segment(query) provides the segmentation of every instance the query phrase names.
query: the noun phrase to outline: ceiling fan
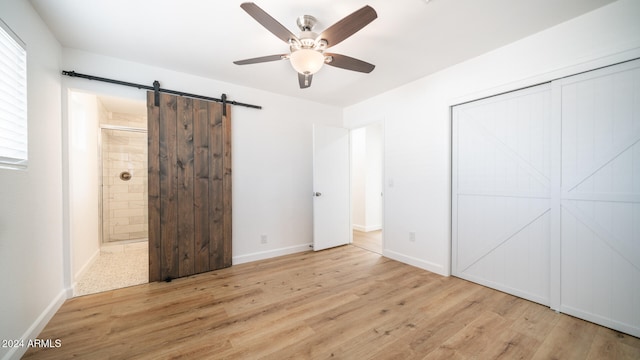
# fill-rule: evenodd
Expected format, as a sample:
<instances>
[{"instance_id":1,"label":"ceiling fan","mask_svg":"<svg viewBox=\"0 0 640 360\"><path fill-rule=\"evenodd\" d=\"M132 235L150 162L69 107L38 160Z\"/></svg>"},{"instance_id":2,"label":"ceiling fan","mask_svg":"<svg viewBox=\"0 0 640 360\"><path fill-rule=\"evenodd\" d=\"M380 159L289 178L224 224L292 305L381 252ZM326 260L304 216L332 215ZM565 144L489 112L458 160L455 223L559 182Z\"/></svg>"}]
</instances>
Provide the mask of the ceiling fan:
<instances>
[{"instance_id":1,"label":"ceiling fan","mask_svg":"<svg viewBox=\"0 0 640 360\"><path fill-rule=\"evenodd\" d=\"M305 15L298 17L296 22L301 32L299 36L295 35L254 3L250 2L241 3L241 8L272 33L289 45L291 53L272 55L236 61L233 62L238 65L244 65L288 59L298 74L299 85L301 89L310 87L313 75L325 64L344 69L366 73L373 71L375 65L344 55L324 52L329 48L338 44L358 31L377 18L377 13L373 8L367 5L347 16L319 34L312 31L317 21L313 16Z\"/></svg>"}]
</instances>

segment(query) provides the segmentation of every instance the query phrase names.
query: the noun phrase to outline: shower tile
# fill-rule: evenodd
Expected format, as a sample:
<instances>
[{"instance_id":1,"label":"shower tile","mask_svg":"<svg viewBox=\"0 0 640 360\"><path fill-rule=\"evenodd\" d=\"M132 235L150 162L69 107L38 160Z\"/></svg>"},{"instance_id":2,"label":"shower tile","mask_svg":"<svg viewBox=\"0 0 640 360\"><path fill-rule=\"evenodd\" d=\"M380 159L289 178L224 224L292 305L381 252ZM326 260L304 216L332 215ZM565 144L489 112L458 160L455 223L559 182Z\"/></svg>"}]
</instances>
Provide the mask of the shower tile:
<instances>
[{"instance_id":1,"label":"shower tile","mask_svg":"<svg viewBox=\"0 0 640 360\"><path fill-rule=\"evenodd\" d=\"M129 158L129 154L125 153L117 152L109 152L107 156L107 159L110 160L128 160Z\"/></svg>"},{"instance_id":2,"label":"shower tile","mask_svg":"<svg viewBox=\"0 0 640 360\"><path fill-rule=\"evenodd\" d=\"M118 226L129 225L131 222L131 218L129 217L113 217L115 218L111 218L111 226Z\"/></svg>"},{"instance_id":3,"label":"shower tile","mask_svg":"<svg viewBox=\"0 0 640 360\"><path fill-rule=\"evenodd\" d=\"M117 234L112 231L109 235L109 240L107 241L117 241L130 240L130 238L129 233L127 233Z\"/></svg>"},{"instance_id":4,"label":"shower tile","mask_svg":"<svg viewBox=\"0 0 640 360\"><path fill-rule=\"evenodd\" d=\"M141 193L121 193L119 194L114 194L114 195L113 199L118 201L127 200L144 200L146 197Z\"/></svg>"},{"instance_id":5,"label":"shower tile","mask_svg":"<svg viewBox=\"0 0 640 360\"><path fill-rule=\"evenodd\" d=\"M110 190L109 188L110 193L128 193L129 191L129 186L125 184L121 185L114 185L110 186Z\"/></svg>"},{"instance_id":6,"label":"shower tile","mask_svg":"<svg viewBox=\"0 0 640 360\"><path fill-rule=\"evenodd\" d=\"M128 192L137 193L143 193L145 189L144 190L144 185L140 184L133 184L127 186L127 190Z\"/></svg>"},{"instance_id":7,"label":"shower tile","mask_svg":"<svg viewBox=\"0 0 640 360\"><path fill-rule=\"evenodd\" d=\"M125 209L129 208L130 204L128 201L109 201L103 206L108 207L110 207L110 209Z\"/></svg>"},{"instance_id":8,"label":"shower tile","mask_svg":"<svg viewBox=\"0 0 640 360\"><path fill-rule=\"evenodd\" d=\"M147 183L147 178L146 174L143 176L138 176L132 177L132 179L128 181L129 185L136 184L138 184L143 185Z\"/></svg>"},{"instance_id":9,"label":"shower tile","mask_svg":"<svg viewBox=\"0 0 640 360\"><path fill-rule=\"evenodd\" d=\"M117 217L124 217L139 216L143 216L143 210L141 209L117 209L119 210L114 210L114 216Z\"/></svg>"},{"instance_id":10,"label":"shower tile","mask_svg":"<svg viewBox=\"0 0 640 360\"><path fill-rule=\"evenodd\" d=\"M118 136L110 136L109 135L107 148L110 149L117 151L121 148L121 145L128 145L129 143L129 139L128 137Z\"/></svg>"},{"instance_id":11,"label":"shower tile","mask_svg":"<svg viewBox=\"0 0 640 360\"><path fill-rule=\"evenodd\" d=\"M139 161L135 161L132 159L126 162L127 166L134 169L138 169L145 172L147 167L146 161L141 160Z\"/></svg>"},{"instance_id":12,"label":"shower tile","mask_svg":"<svg viewBox=\"0 0 640 360\"><path fill-rule=\"evenodd\" d=\"M128 218L130 224L146 224L148 219L147 218L146 216L133 216Z\"/></svg>"},{"instance_id":13,"label":"shower tile","mask_svg":"<svg viewBox=\"0 0 640 360\"><path fill-rule=\"evenodd\" d=\"M129 224L131 225L114 226L114 233L116 234L120 234L134 232L138 232L145 231L147 227L146 224Z\"/></svg>"},{"instance_id":14,"label":"shower tile","mask_svg":"<svg viewBox=\"0 0 640 360\"><path fill-rule=\"evenodd\" d=\"M103 170L103 241L107 242L145 238L148 238L147 221L148 215L147 202L147 137L146 133L122 130L114 130L104 129L103 134L102 148ZM127 126L138 128L146 128L146 116L142 116L112 113L105 112L100 121L103 124ZM128 181L124 181L119 178L122 171L129 171L133 177Z\"/></svg>"},{"instance_id":15,"label":"shower tile","mask_svg":"<svg viewBox=\"0 0 640 360\"><path fill-rule=\"evenodd\" d=\"M106 175L107 175L116 179L119 181L122 181L118 179L120 174L123 170L124 169L117 168L107 168Z\"/></svg>"},{"instance_id":16,"label":"shower tile","mask_svg":"<svg viewBox=\"0 0 640 360\"><path fill-rule=\"evenodd\" d=\"M141 153L137 153L135 154L131 154L130 159L130 160L135 161L140 161L144 163L145 164L144 166L146 169L146 163L148 160L148 158L146 154Z\"/></svg>"},{"instance_id":17,"label":"shower tile","mask_svg":"<svg viewBox=\"0 0 640 360\"><path fill-rule=\"evenodd\" d=\"M140 209L146 209L147 207L147 201L143 200L144 201L130 201L128 202L128 206L129 208Z\"/></svg>"},{"instance_id":18,"label":"shower tile","mask_svg":"<svg viewBox=\"0 0 640 360\"><path fill-rule=\"evenodd\" d=\"M145 231L133 232L132 232L129 234L131 239L144 239L148 238L148 230L143 230ZM146 227L146 224L145 225Z\"/></svg>"}]
</instances>

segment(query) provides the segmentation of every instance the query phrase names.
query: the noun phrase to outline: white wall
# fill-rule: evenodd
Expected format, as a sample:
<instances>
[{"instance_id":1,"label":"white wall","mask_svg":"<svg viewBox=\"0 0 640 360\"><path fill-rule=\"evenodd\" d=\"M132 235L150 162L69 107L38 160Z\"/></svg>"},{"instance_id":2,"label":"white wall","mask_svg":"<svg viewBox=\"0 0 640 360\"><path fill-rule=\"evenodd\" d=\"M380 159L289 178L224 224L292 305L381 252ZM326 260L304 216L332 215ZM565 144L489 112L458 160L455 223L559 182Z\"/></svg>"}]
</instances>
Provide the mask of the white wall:
<instances>
[{"instance_id":1,"label":"white wall","mask_svg":"<svg viewBox=\"0 0 640 360\"><path fill-rule=\"evenodd\" d=\"M27 50L29 168L25 171L0 169L0 274L0 339L26 339L36 336L67 296L63 283L63 253L61 147L60 82L59 68L61 47L27 1L1 1L0 6L0 16L26 44ZM19 358L26 348L11 349L0 347L0 358Z\"/></svg>"},{"instance_id":2,"label":"white wall","mask_svg":"<svg viewBox=\"0 0 640 360\"><path fill-rule=\"evenodd\" d=\"M338 108L269 93L187 74L71 49L63 49L63 69L136 83L151 85L155 79L160 81L162 88L177 90L219 98L224 91L230 100L263 106L262 110L234 106L231 111L232 121L233 211L233 263L236 264L309 249L312 238L312 124L342 125L342 110ZM63 97L68 89L81 89L107 95L137 99L146 99L145 91L83 79L63 77ZM267 244L260 243L262 234L267 235Z\"/></svg>"},{"instance_id":3,"label":"white wall","mask_svg":"<svg viewBox=\"0 0 640 360\"><path fill-rule=\"evenodd\" d=\"M444 275L450 275L450 106L460 102L519 88L596 67L640 56L640 0L620 0L607 6L527 38L347 108L344 110L345 126L353 128L385 118L385 244L384 255ZM409 241L409 232L416 232L416 242Z\"/></svg>"},{"instance_id":4,"label":"white wall","mask_svg":"<svg viewBox=\"0 0 640 360\"><path fill-rule=\"evenodd\" d=\"M72 263L73 285L77 281L99 253L99 190L100 182L98 168L98 143L99 103L96 95L77 92L72 92L69 96L69 106L72 111L69 112L69 162L74 165L69 168L69 235L72 252L71 257Z\"/></svg>"}]
</instances>

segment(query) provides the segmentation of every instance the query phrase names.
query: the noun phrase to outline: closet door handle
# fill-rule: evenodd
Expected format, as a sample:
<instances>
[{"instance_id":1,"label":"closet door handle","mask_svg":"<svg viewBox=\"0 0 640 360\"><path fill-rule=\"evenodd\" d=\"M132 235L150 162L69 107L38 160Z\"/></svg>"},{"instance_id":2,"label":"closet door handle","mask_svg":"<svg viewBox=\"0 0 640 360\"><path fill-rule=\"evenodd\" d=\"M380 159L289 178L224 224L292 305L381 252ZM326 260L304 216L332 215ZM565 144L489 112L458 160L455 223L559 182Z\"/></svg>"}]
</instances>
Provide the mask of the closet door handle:
<instances>
[{"instance_id":1,"label":"closet door handle","mask_svg":"<svg viewBox=\"0 0 640 360\"><path fill-rule=\"evenodd\" d=\"M320 192L315 192L314 195L315 197L319 197L323 194Z\"/></svg>"}]
</instances>

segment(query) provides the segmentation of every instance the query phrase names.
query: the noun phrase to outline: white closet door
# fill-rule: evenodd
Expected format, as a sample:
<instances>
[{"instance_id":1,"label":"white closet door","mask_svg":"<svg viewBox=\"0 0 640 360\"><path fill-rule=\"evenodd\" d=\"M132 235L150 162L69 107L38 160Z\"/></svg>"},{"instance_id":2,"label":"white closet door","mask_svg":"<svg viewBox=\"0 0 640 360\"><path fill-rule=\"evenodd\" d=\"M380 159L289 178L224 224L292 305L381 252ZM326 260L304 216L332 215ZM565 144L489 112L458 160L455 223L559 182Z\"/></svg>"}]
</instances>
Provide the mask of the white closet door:
<instances>
[{"instance_id":1,"label":"white closet door","mask_svg":"<svg viewBox=\"0 0 640 360\"><path fill-rule=\"evenodd\" d=\"M567 78L554 83L555 90L561 92L562 141L561 236L561 311L588 320L640 337L640 63L636 61Z\"/></svg>"},{"instance_id":2,"label":"white closet door","mask_svg":"<svg viewBox=\"0 0 640 360\"><path fill-rule=\"evenodd\" d=\"M534 87L454 107L453 113L452 168L452 273L457 276L550 306L562 312L640 337L640 59L554 81L551 85Z\"/></svg>"},{"instance_id":3,"label":"white closet door","mask_svg":"<svg viewBox=\"0 0 640 360\"><path fill-rule=\"evenodd\" d=\"M452 187L452 273L456 276L516 295L543 304L549 304L550 255L551 171L551 87L549 83L462 105L453 108Z\"/></svg>"}]
</instances>

